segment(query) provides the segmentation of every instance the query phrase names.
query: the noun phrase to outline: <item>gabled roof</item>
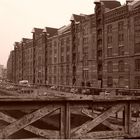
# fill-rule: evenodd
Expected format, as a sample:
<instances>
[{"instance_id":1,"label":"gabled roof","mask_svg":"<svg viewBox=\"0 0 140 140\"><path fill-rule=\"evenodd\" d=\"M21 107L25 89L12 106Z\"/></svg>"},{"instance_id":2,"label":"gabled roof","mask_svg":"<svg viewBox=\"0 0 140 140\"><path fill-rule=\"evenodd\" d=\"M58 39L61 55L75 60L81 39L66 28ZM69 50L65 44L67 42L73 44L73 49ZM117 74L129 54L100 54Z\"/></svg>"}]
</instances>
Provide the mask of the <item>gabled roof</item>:
<instances>
[{"instance_id":1,"label":"gabled roof","mask_svg":"<svg viewBox=\"0 0 140 140\"><path fill-rule=\"evenodd\" d=\"M118 7L122 5L121 4L119 1L115 0L102 0L99 2L102 2L106 8L113 9Z\"/></svg>"},{"instance_id":2,"label":"gabled roof","mask_svg":"<svg viewBox=\"0 0 140 140\"><path fill-rule=\"evenodd\" d=\"M21 42L14 42L14 46L18 46L20 43Z\"/></svg>"},{"instance_id":3,"label":"gabled roof","mask_svg":"<svg viewBox=\"0 0 140 140\"><path fill-rule=\"evenodd\" d=\"M68 24L66 27L66 25L60 28L59 27L58 34L62 34L62 33L70 31L71 25L72 24Z\"/></svg>"},{"instance_id":4,"label":"gabled roof","mask_svg":"<svg viewBox=\"0 0 140 140\"><path fill-rule=\"evenodd\" d=\"M79 22L81 21L81 18L85 15L78 15L74 14L72 15L70 20L72 21Z\"/></svg>"},{"instance_id":5,"label":"gabled roof","mask_svg":"<svg viewBox=\"0 0 140 140\"><path fill-rule=\"evenodd\" d=\"M26 38L22 38L22 42L26 42L31 40L33 39Z\"/></svg>"},{"instance_id":6,"label":"gabled roof","mask_svg":"<svg viewBox=\"0 0 140 140\"><path fill-rule=\"evenodd\" d=\"M42 31L45 32L50 36L48 37L50 37L56 34L58 29L57 28L45 27L46 28Z\"/></svg>"},{"instance_id":7,"label":"gabled roof","mask_svg":"<svg viewBox=\"0 0 140 140\"><path fill-rule=\"evenodd\" d=\"M33 28L32 33L38 34L42 33L43 29L39 28Z\"/></svg>"},{"instance_id":8,"label":"gabled roof","mask_svg":"<svg viewBox=\"0 0 140 140\"><path fill-rule=\"evenodd\" d=\"M14 49L16 49L20 46L20 42L14 42Z\"/></svg>"}]
</instances>

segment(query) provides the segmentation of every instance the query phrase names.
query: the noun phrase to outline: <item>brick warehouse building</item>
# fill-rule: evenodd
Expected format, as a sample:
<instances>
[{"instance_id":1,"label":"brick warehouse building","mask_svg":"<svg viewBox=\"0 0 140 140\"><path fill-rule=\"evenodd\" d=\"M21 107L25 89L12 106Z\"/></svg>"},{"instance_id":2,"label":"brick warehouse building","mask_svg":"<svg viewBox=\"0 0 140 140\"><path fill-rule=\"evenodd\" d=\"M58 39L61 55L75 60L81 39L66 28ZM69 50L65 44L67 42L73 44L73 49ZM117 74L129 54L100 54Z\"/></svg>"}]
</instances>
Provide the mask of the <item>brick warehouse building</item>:
<instances>
[{"instance_id":1,"label":"brick warehouse building","mask_svg":"<svg viewBox=\"0 0 140 140\"><path fill-rule=\"evenodd\" d=\"M7 62L7 77L9 80L13 80L13 63L12 65L13 61L13 52L15 51L11 51Z\"/></svg>"},{"instance_id":2,"label":"brick warehouse building","mask_svg":"<svg viewBox=\"0 0 140 140\"><path fill-rule=\"evenodd\" d=\"M46 52L49 51L49 40L47 40L47 38L51 38L57 31L57 29L55 28L45 27L45 29L42 29L34 28L32 32L33 34L33 46L34 52L33 50L34 62L34 79L33 83L41 84L45 84L47 79L47 63L48 57L47 59L47 54L50 54Z\"/></svg>"},{"instance_id":3,"label":"brick warehouse building","mask_svg":"<svg viewBox=\"0 0 140 140\"><path fill-rule=\"evenodd\" d=\"M28 52L28 56L24 58L24 50L25 48L30 49L29 48L26 42L23 47L22 43L16 43L14 50L11 53L7 63L8 64L8 73L12 74L12 76L9 74L9 79L15 82L17 82L22 79L28 80L32 83L37 84L67 85L81 85L90 83L94 87L119 87L140 88L140 1L133 0L135 1L128 1L126 5L122 5L117 1L95 1L95 14L87 15L77 15L73 14L70 20L71 24L62 27L58 29L45 27L45 29L34 28L33 32L33 39L29 39L32 43L31 48L32 48L30 54ZM27 76L28 71L29 66L31 71L29 76ZM26 68L25 65L29 65ZM20 59L16 59L19 57Z\"/></svg>"}]
</instances>

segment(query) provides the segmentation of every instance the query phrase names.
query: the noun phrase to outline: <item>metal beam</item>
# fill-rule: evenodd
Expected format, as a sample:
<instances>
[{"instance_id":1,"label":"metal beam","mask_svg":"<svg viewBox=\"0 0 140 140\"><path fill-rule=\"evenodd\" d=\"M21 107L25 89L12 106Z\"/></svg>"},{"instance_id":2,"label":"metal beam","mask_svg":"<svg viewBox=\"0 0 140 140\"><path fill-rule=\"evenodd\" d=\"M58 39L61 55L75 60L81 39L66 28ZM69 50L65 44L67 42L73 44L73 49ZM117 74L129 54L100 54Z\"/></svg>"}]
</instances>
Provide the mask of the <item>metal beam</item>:
<instances>
[{"instance_id":1,"label":"metal beam","mask_svg":"<svg viewBox=\"0 0 140 140\"><path fill-rule=\"evenodd\" d=\"M31 125L29 125L25 127L24 130L26 130L35 134L36 135L46 138L59 138L59 132L57 131L47 130L43 130L38 128ZM0 113L0 119L4 120L5 122L12 123L18 120L1 112Z\"/></svg>"},{"instance_id":2,"label":"metal beam","mask_svg":"<svg viewBox=\"0 0 140 140\"><path fill-rule=\"evenodd\" d=\"M75 128L75 132L73 132L72 136L75 136L77 138L81 136L86 134L87 132L91 130L104 121L108 118L113 114L119 110L123 107L125 106L121 104L118 104L114 106L109 109L101 114L102 115L97 116L96 118L91 121L89 121L80 126L81 127Z\"/></svg>"},{"instance_id":3,"label":"metal beam","mask_svg":"<svg viewBox=\"0 0 140 140\"><path fill-rule=\"evenodd\" d=\"M60 109L57 110L56 109L53 113L52 111L51 114L48 115L43 118L39 119L42 121L45 123L46 123L58 129L59 129L59 122L55 121L52 119L51 119L49 115L53 114L54 112L57 112L57 116L60 112ZM28 113L28 114L32 112L32 110L21 110L21 112ZM56 114L55 113L55 115L56 115Z\"/></svg>"},{"instance_id":4,"label":"metal beam","mask_svg":"<svg viewBox=\"0 0 140 140\"><path fill-rule=\"evenodd\" d=\"M112 130L123 130L124 129L123 126L116 125L109 122L110 121L105 120L105 121L101 123L106 126ZM82 112L82 113L91 118L94 119L98 116L97 113L91 112L87 109L83 109Z\"/></svg>"},{"instance_id":5,"label":"metal beam","mask_svg":"<svg viewBox=\"0 0 140 140\"><path fill-rule=\"evenodd\" d=\"M53 111L57 110L58 108L58 106L53 105L50 105L46 106L38 110L24 116L20 119L16 121L15 121L1 130L0 133L0 138L7 138L11 135L24 128L34 122L40 119Z\"/></svg>"},{"instance_id":6,"label":"metal beam","mask_svg":"<svg viewBox=\"0 0 140 140\"><path fill-rule=\"evenodd\" d=\"M65 104L63 104L65 105L61 107L61 138L64 138L62 139L66 138L70 138L70 106L68 102Z\"/></svg>"},{"instance_id":7,"label":"metal beam","mask_svg":"<svg viewBox=\"0 0 140 140\"><path fill-rule=\"evenodd\" d=\"M96 139L95 138L99 139L108 138L115 138L124 137L125 136L125 132L123 131L101 131L97 132L91 132L81 136L80 138L85 139L83 138L88 139L94 139L92 138Z\"/></svg>"}]
</instances>

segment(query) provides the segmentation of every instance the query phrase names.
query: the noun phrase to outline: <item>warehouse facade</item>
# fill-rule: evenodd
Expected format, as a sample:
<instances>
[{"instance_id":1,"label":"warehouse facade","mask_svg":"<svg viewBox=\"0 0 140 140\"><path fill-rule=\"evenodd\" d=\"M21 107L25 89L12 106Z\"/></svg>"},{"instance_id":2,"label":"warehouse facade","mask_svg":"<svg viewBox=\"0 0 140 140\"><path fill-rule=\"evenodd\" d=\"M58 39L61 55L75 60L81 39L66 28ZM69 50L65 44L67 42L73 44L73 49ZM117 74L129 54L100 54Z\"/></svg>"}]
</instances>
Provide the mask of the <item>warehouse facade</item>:
<instances>
[{"instance_id":1,"label":"warehouse facade","mask_svg":"<svg viewBox=\"0 0 140 140\"><path fill-rule=\"evenodd\" d=\"M126 3L125 5L121 5L119 1L95 1L95 14L87 15L82 14L78 15L73 14L70 20L71 23L58 29L54 28L46 27L43 29L34 28L32 32L33 34L33 38L28 40L25 39L20 42L16 42L14 50L11 53L7 63L8 67L9 79L15 82L22 80L27 80L31 83L36 84L65 85L76 86L86 85L90 85L94 87L118 87L140 88L140 19L140 2L135 0Z\"/></svg>"}]
</instances>

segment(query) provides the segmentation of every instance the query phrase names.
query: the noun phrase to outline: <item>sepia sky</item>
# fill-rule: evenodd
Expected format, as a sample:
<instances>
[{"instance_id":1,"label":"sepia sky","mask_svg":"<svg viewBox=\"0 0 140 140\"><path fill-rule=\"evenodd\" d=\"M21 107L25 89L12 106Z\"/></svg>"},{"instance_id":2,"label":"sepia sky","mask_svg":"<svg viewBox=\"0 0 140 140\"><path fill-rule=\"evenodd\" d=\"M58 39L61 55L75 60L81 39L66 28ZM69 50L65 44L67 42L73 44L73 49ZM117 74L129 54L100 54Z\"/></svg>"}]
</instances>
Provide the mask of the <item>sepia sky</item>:
<instances>
[{"instance_id":1,"label":"sepia sky","mask_svg":"<svg viewBox=\"0 0 140 140\"><path fill-rule=\"evenodd\" d=\"M13 50L13 45L15 41L19 41L20 42L22 38L31 38L32 36L31 32L34 27L43 28L47 26L49 27L53 27L60 28L61 26L69 24L69 21L72 14L79 14L81 13L86 14L90 14L94 13L94 3L93 5L94 0L0 0L0 64L4 65L6 67L7 60L11 50ZM119 1L123 4L126 0L121 0Z\"/></svg>"}]
</instances>

